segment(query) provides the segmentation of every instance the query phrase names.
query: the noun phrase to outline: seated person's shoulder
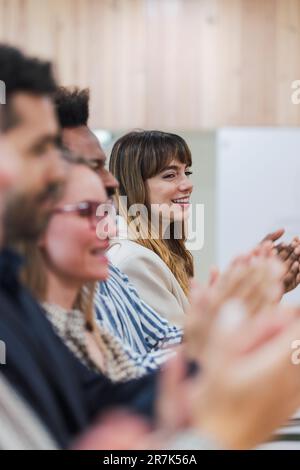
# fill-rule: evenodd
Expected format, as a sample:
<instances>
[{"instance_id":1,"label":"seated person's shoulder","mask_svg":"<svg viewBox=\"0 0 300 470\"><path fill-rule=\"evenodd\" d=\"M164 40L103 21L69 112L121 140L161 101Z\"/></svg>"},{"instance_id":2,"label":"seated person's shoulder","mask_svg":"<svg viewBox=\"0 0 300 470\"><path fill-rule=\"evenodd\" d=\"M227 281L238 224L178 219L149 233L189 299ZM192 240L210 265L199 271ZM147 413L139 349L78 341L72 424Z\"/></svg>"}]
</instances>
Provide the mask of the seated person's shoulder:
<instances>
[{"instance_id":1,"label":"seated person's shoulder","mask_svg":"<svg viewBox=\"0 0 300 470\"><path fill-rule=\"evenodd\" d=\"M111 247L108 251L108 256L111 262L122 270L122 266L126 265L129 263L133 263L136 265L145 265L149 268L154 267L152 268L158 267L161 269L166 269L167 267L161 258L155 253L150 249L145 247L134 241L130 240L121 240L112 243Z\"/></svg>"}]
</instances>

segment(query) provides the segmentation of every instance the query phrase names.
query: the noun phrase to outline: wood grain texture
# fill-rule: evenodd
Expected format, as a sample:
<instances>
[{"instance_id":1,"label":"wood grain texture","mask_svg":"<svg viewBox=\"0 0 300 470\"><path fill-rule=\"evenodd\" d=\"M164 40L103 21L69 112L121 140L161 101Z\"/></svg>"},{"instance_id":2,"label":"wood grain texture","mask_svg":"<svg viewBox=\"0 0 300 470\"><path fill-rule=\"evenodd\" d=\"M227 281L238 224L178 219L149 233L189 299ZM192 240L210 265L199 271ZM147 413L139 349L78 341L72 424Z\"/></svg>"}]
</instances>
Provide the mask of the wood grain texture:
<instances>
[{"instance_id":1,"label":"wood grain texture","mask_svg":"<svg viewBox=\"0 0 300 470\"><path fill-rule=\"evenodd\" d=\"M66 85L90 86L91 90L91 122L93 126L117 129L137 127L194 130L236 125L263 126L298 126L300 122L300 107L291 103L291 82L300 78L300 0L0 0L0 40L19 46L28 52L53 60L60 83Z\"/></svg>"}]
</instances>

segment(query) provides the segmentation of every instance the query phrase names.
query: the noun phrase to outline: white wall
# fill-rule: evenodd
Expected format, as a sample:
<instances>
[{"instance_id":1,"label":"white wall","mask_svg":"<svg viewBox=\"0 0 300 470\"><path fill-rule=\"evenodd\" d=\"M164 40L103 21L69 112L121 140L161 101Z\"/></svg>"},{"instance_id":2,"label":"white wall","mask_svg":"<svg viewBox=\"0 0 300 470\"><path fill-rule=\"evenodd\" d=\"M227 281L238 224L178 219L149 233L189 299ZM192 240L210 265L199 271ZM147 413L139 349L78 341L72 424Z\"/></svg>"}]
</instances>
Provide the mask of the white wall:
<instances>
[{"instance_id":1,"label":"white wall","mask_svg":"<svg viewBox=\"0 0 300 470\"><path fill-rule=\"evenodd\" d=\"M192 251L195 264L195 274L200 281L205 282L208 278L210 267L216 263L216 240L215 223L216 201L216 132L179 133L187 142L192 152L193 162L192 170L193 172L192 179L194 186L192 198L193 205L199 203L204 205L204 245L201 250ZM203 228L198 226L203 221L198 221L197 230L201 231Z\"/></svg>"},{"instance_id":2,"label":"white wall","mask_svg":"<svg viewBox=\"0 0 300 470\"><path fill-rule=\"evenodd\" d=\"M220 130L217 135L217 206L216 223L217 245L217 262L223 269L235 255L244 251L255 245L267 233L281 227L286 227L286 239L300 234L300 130L296 129L229 128ZM300 288L296 292L290 295L288 299L300 301Z\"/></svg>"}]
</instances>

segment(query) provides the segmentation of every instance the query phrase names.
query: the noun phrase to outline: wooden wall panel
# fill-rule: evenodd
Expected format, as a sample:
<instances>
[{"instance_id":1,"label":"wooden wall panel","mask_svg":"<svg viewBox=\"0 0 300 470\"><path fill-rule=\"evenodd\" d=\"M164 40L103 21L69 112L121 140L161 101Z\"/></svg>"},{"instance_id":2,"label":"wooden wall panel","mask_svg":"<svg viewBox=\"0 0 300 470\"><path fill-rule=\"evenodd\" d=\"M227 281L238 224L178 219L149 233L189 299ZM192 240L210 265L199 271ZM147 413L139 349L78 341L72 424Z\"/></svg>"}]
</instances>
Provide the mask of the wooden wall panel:
<instances>
[{"instance_id":1,"label":"wooden wall panel","mask_svg":"<svg viewBox=\"0 0 300 470\"><path fill-rule=\"evenodd\" d=\"M93 126L120 129L134 127L155 127L185 130L207 129L225 125L276 126L298 126L300 122L300 107L291 103L291 82L300 78L300 0L0 0L0 41L6 41L19 46L32 53L54 61L60 82L65 85L90 86L92 95L91 110L91 122Z\"/></svg>"}]
</instances>

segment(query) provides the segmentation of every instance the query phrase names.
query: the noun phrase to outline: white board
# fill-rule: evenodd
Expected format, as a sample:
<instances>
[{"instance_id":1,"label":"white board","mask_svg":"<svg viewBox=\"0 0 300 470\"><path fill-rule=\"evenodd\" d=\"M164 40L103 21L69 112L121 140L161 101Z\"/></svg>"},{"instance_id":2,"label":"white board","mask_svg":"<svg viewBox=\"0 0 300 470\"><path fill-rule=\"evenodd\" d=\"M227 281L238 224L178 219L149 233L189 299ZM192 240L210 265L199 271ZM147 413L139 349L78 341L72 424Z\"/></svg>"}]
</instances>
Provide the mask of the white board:
<instances>
[{"instance_id":1,"label":"white board","mask_svg":"<svg viewBox=\"0 0 300 470\"><path fill-rule=\"evenodd\" d=\"M268 233L282 227L286 229L285 239L289 239L295 235L300 235L300 130L296 129L274 128L242 128L236 129L226 128L219 131L217 136L217 258L219 266L223 269L234 256L247 250L258 242ZM300 303L300 286L296 291L288 296L289 301Z\"/></svg>"}]
</instances>

